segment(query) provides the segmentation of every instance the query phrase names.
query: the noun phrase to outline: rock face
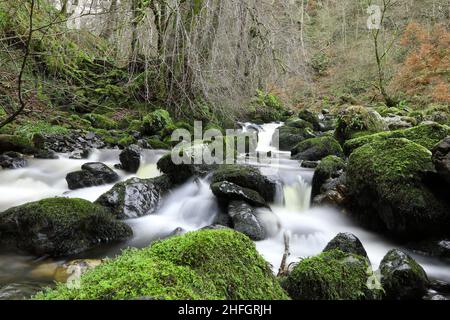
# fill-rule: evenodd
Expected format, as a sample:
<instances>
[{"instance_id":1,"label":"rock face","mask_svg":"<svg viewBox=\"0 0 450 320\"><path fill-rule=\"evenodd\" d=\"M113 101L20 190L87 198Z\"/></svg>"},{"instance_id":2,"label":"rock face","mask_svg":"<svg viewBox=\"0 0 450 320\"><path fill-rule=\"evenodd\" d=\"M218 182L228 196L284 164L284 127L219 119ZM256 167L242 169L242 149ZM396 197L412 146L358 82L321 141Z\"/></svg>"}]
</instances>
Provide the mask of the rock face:
<instances>
[{"instance_id":1,"label":"rock face","mask_svg":"<svg viewBox=\"0 0 450 320\"><path fill-rule=\"evenodd\" d=\"M146 179L132 178L124 182L118 183L109 191L98 198L95 203L103 206L109 208L118 219L124 219L135 218L154 213L160 206L163 195L167 192L170 187L167 177L164 176L152 179Z\"/></svg>"},{"instance_id":2,"label":"rock face","mask_svg":"<svg viewBox=\"0 0 450 320\"><path fill-rule=\"evenodd\" d=\"M354 138L360 134L376 133L387 129L383 119L379 113L373 110L360 106L351 106L341 112L338 116L335 134L336 139L342 144L347 140Z\"/></svg>"},{"instance_id":3,"label":"rock face","mask_svg":"<svg viewBox=\"0 0 450 320\"><path fill-rule=\"evenodd\" d=\"M27 166L27 161L22 154L16 152L10 151L0 155L0 167L4 168L5 169L17 169L22 168Z\"/></svg>"},{"instance_id":4,"label":"rock face","mask_svg":"<svg viewBox=\"0 0 450 320\"><path fill-rule=\"evenodd\" d=\"M328 243L323 252L331 251L337 249L345 253L353 254L364 257L368 259L367 253L362 244L360 240L354 235L350 233L340 233Z\"/></svg>"},{"instance_id":5,"label":"rock face","mask_svg":"<svg viewBox=\"0 0 450 320\"><path fill-rule=\"evenodd\" d=\"M259 220L256 212L254 208L245 202L239 201L232 201L228 207L228 213L232 220L234 226L234 230L238 231L246 235L253 240L256 241L264 240L266 237L266 232L264 228Z\"/></svg>"},{"instance_id":6,"label":"rock face","mask_svg":"<svg viewBox=\"0 0 450 320\"><path fill-rule=\"evenodd\" d=\"M72 190L113 183L119 180L119 175L103 163L86 163L80 168L83 170L70 173L66 176L66 180L70 189Z\"/></svg>"},{"instance_id":7,"label":"rock face","mask_svg":"<svg viewBox=\"0 0 450 320\"><path fill-rule=\"evenodd\" d=\"M336 156L329 156L324 158L323 158L315 170L312 182L312 196L313 198L320 193L322 185L330 178L335 178L339 177L346 168L346 164L343 159Z\"/></svg>"},{"instance_id":8,"label":"rock face","mask_svg":"<svg viewBox=\"0 0 450 320\"><path fill-rule=\"evenodd\" d=\"M254 206L259 207L263 207L267 206L266 202L259 193L251 189L241 187L233 183L226 181L211 184L211 189L214 195L221 200L228 203L232 201L244 201Z\"/></svg>"},{"instance_id":9,"label":"rock face","mask_svg":"<svg viewBox=\"0 0 450 320\"><path fill-rule=\"evenodd\" d=\"M39 294L35 299L62 299L66 300L79 299L100 300L105 299L126 300L149 297L145 299L184 300L284 300L289 298L282 289L268 264L258 253L253 242L243 234L230 230L203 230L189 233L157 242L146 248L138 250L129 250L111 261L102 264L82 276L81 286L74 288L69 288L64 284L59 285L54 289Z\"/></svg>"},{"instance_id":10,"label":"rock face","mask_svg":"<svg viewBox=\"0 0 450 320\"><path fill-rule=\"evenodd\" d=\"M140 166L141 160L141 151L142 151L140 147L136 145L131 145L127 147L120 153L120 156L119 156L122 168L124 170L131 173L136 173L138 170Z\"/></svg>"},{"instance_id":11,"label":"rock face","mask_svg":"<svg viewBox=\"0 0 450 320\"><path fill-rule=\"evenodd\" d=\"M447 137L439 143L433 150L433 162L439 175L450 185L450 137Z\"/></svg>"},{"instance_id":12,"label":"rock face","mask_svg":"<svg viewBox=\"0 0 450 320\"><path fill-rule=\"evenodd\" d=\"M431 152L424 147L405 139L389 139L384 141L364 145L351 154L347 168L347 183L350 210L352 214L368 227L384 231L401 238L413 238L439 235L447 232L450 224L450 210L447 204L435 194L424 178L435 170L431 158Z\"/></svg>"},{"instance_id":13,"label":"rock face","mask_svg":"<svg viewBox=\"0 0 450 320\"><path fill-rule=\"evenodd\" d=\"M253 167L248 166L236 165L223 165L218 169L214 171L212 178L212 182L215 183L225 181L231 182L240 186L246 188L252 189L258 192L266 201L271 202L274 200L276 192L277 186L275 182L262 175L258 169Z\"/></svg>"},{"instance_id":14,"label":"rock face","mask_svg":"<svg viewBox=\"0 0 450 320\"><path fill-rule=\"evenodd\" d=\"M111 213L101 207L83 199L53 198L26 204L12 208L0 214L0 242L14 245L21 249L36 255L63 256L77 254L102 243L128 239L132 234L131 229L125 224L114 219Z\"/></svg>"},{"instance_id":15,"label":"rock face","mask_svg":"<svg viewBox=\"0 0 450 320\"><path fill-rule=\"evenodd\" d=\"M339 157L343 157L343 151L341 147L337 141L333 137L327 136L312 138L303 141L297 144L291 151L292 157L296 159L314 161L318 161L325 157L330 155L334 155Z\"/></svg>"},{"instance_id":16,"label":"rock face","mask_svg":"<svg viewBox=\"0 0 450 320\"><path fill-rule=\"evenodd\" d=\"M380 269L382 277L381 281L386 295L386 299L395 300L402 300L421 299L426 293L429 285L429 281L425 272L421 266L413 259L402 251L396 249L389 251L380 264Z\"/></svg>"},{"instance_id":17,"label":"rock face","mask_svg":"<svg viewBox=\"0 0 450 320\"><path fill-rule=\"evenodd\" d=\"M367 284L374 276L367 259L357 255L345 253L339 250L333 250L324 252L318 256L301 260L287 277L281 281L282 286L288 293L291 298L295 300L376 300L381 299L381 290L374 286L371 290Z\"/></svg>"}]
</instances>

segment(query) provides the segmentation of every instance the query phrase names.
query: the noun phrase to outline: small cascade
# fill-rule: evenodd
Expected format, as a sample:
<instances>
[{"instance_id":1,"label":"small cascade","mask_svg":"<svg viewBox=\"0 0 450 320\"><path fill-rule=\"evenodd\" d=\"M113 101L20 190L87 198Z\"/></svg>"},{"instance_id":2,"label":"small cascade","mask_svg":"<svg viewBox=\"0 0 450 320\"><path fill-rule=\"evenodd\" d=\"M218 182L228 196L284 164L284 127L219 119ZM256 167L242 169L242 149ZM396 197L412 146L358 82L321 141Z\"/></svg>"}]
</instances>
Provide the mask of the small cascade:
<instances>
[{"instance_id":1,"label":"small cascade","mask_svg":"<svg viewBox=\"0 0 450 320\"><path fill-rule=\"evenodd\" d=\"M297 181L290 185L285 185L283 189L284 193L284 204L286 209L292 211L298 212L302 212L306 211L310 208L311 194L312 189L310 184L305 181L301 176L297 176Z\"/></svg>"}]
</instances>

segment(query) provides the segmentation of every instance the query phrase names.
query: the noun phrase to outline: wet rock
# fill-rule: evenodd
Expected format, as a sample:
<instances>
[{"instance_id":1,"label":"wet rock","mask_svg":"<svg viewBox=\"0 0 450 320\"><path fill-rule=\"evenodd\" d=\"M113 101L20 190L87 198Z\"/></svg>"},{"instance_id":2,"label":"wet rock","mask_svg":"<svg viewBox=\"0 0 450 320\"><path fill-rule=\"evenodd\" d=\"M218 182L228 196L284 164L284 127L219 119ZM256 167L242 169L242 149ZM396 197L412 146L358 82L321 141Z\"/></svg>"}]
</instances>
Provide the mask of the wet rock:
<instances>
[{"instance_id":1,"label":"wet rock","mask_svg":"<svg viewBox=\"0 0 450 320\"><path fill-rule=\"evenodd\" d=\"M74 159L79 160L86 159L89 157L90 151L87 149L83 149L85 150L75 150L70 153L69 157L70 159Z\"/></svg>"},{"instance_id":2,"label":"wet rock","mask_svg":"<svg viewBox=\"0 0 450 320\"><path fill-rule=\"evenodd\" d=\"M98 149L106 147L105 143L100 136L92 132L87 133L79 130L74 130L67 134L55 134L49 135L35 134L33 137L33 142L34 146L38 149L48 149L53 150L58 153L68 153L80 150Z\"/></svg>"},{"instance_id":3,"label":"wet rock","mask_svg":"<svg viewBox=\"0 0 450 320\"><path fill-rule=\"evenodd\" d=\"M340 157L344 157L343 151L341 147L337 141L333 137L327 136L323 136L305 140L299 143L291 150L291 154L294 159L314 161L318 161L328 156L333 155Z\"/></svg>"},{"instance_id":4,"label":"wet rock","mask_svg":"<svg viewBox=\"0 0 450 320\"><path fill-rule=\"evenodd\" d=\"M135 218L154 213L159 209L163 195L169 190L170 186L167 175L158 178L146 179L132 178L124 182L118 183L110 190L98 198L98 199L94 202L110 209L118 219L124 219Z\"/></svg>"},{"instance_id":5,"label":"wet rock","mask_svg":"<svg viewBox=\"0 0 450 320\"><path fill-rule=\"evenodd\" d=\"M265 240L266 236L266 233L264 229L257 216L256 210L251 206L245 202L241 201L232 201L228 206L228 213L231 217L234 228L234 230L238 231L246 235L255 241Z\"/></svg>"},{"instance_id":6,"label":"wet rock","mask_svg":"<svg viewBox=\"0 0 450 320\"><path fill-rule=\"evenodd\" d=\"M93 269L102 264L103 262L102 260L90 259L78 259L80 260L75 260L67 262L60 266L56 268L54 277L57 282L65 283L69 280L70 281L77 281L82 275L88 271Z\"/></svg>"},{"instance_id":7,"label":"wet rock","mask_svg":"<svg viewBox=\"0 0 450 320\"><path fill-rule=\"evenodd\" d=\"M239 186L257 191L266 201L270 202L274 200L276 192L277 186L276 182L271 180L260 173L259 169L250 166L238 165L223 165L213 172L212 183L215 183L225 181L231 182Z\"/></svg>"},{"instance_id":8,"label":"wet rock","mask_svg":"<svg viewBox=\"0 0 450 320\"><path fill-rule=\"evenodd\" d=\"M350 233L340 233L328 243L323 252L330 251L336 249L338 249L343 252L347 253L354 254L364 257L368 259L368 255L361 242L354 234Z\"/></svg>"},{"instance_id":9,"label":"wet rock","mask_svg":"<svg viewBox=\"0 0 450 320\"><path fill-rule=\"evenodd\" d=\"M138 170L140 166L141 160L141 151L142 151L140 147L136 145L131 145L127 147L120 153L120 156L119 156L122 168L124 170L131 173L136 173Z\"/></svg>"},{"instance_id":10,"label":"wet rock","mask_svg":"<svg viewBox=\"0 0 450 320\"><path fill-rule=\"evenodd\" d=\"M316 169L319 164L319 162L317 161L313 161L303 160L305 161L301 161L301 167L303 168Z\"/></svg>"},{"instance_id":11,"label":"wet rock","mask_svg":"<svg viewBox=\"0 0 450 320\"><path fill-rule=\"evenodd\" d=\"M314 113L306 109L303 109L299 112L298 117L301 119L310 123L315 131L319 131L320 129L320 125L318 116Z\"/></svg>"},{"instance_id":12,"label":"wet rock","mask_svg":"<svg viewBox=\"0 0 450 320\"><path fill-rule=\"evenodd\" d=\"M251 189L241 187L233 183L226 181L211 184L211 189L214 195L222 201L228 203L232 201L244 201L248 203L257 207L263 207L267 206L266 202L259 193Z\"/></svg>"},{"instance_id":13,"label":"wet rock","mask_svg":"<svg viewBox=\"0 0 450 320\"><path fill-rule=\"evenodd\" d=\"M421 266L412 258L408 255L400 250L394 249L387 253L381 262L380 266L381 276L382 274L381 282L385 291L385 297L389 300L407 300L420 299L427 293L427 289L429 285L429 281L425 272Z\"/></svg>"},{"instance_id":14,"label":"wet rock","mask_svg":"<svg viewBox=\"0 0 450 320\"><path fill-rule=\"evenodd\" d=\"M308 128L301 128L291 127L284 125L277 130L274 135L272 139L272 144L276 145L277 144L279 145L279 149L283 151L290 151L296 145L301 141L315 137L312 129Z\"/></svg>"},{"instance_id":15,"label":"wet rock","mask_svg":"<svg viewBox=\"0 0 450 320\"><path fill-rule=\"evenodd\" d=\"M34 153L34 158L39 159L44 159L55 160L59 158L57 154L53 150L49 150L48 149L44 150L38 150L38 151Z\"/></svg>"},{"instance_id":16,"label":"wet rock","mask_svg":"<svg viewBox=\"0 0 450 320\"><path fill-rule=\"evenodd\" d=\"M23 155L19 153L11 151L1 154L0 157L0 167L1 167L5 169L17 169L22 168L27 166L27 161Z\"/></svg>"},{"instance_id":17,"label":"wet rock","mask_svg":"<svg viewBox=\"0 0 450 320\"><path fill-rule=\"evenodd\" d=\"M0 243L10 244L37 256L46 255L57 257L77 254L103 243L128 239L132 234L132 230L125 224L115 219L109 211L102 207L82 199L50 198L12 208L0 214Z\"/></svg>"},{"instance_id":18,"label":"wet rock","mask_svg":"<svg viewBox=\"0 0 450 320\"><path fill-rule=\"evenodd\" d=\"M450 185L450 137L448 137L443 140L437 145L435 147L432 152L433 152L433 162L439 175Z\"/></svg>"},{"instance_id":19,"label":"wet rock","mask_svg":"<svg viewBox=\"0 0 450 320\"><path fill-rule=\"evenodd\" d=\"M425 240L418 242L410 243L408 246L410 249L422 255L440 258L450 260L450 240L446 239L428 239L430 240Z\"/></svg>"},{"instance_id":20,"label":"wet rock","mask_svg":"<svg viewBox=\"0 0 450 320\"><path fill-rule=\"evenodd\" d=\"M315 170L312 182L312 197L316 196L321 193L321 188L326 181L331 178L337 178L342 174L346 167L346 162L341 158L333 155L324 158L319 164Z\"/></svg>"},{"instance_id":21,"label":"wet rock","mask_svg":"<svg viewBox=\"0 0 450 320\"><path fill-rule=\"evenodd\" d=\"M82 166L80 171L70 173L66 176L66 180L70 189L72 190L113 183L119 180L118 174L104 164L96 162L98 163L87 163Z\"/></svg>"}]
</instances>

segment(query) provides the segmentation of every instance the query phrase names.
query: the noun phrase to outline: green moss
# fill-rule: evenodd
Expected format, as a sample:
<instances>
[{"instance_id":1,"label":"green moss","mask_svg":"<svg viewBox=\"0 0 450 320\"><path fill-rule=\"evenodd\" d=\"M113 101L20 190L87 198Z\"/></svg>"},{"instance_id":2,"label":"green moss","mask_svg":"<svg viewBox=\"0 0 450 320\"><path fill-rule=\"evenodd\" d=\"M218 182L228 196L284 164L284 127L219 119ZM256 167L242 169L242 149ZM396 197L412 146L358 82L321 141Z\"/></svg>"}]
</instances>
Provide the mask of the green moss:
<instances>
[{"instance_id":1,"label":"green moss","mask_svg":"<svg viewBox=\"0 0 450 320\"><path fill-rule=\"evenodd\" d=\"M83 119L87 120L91 123L92 127L99 129L104 129L108 130L117 129L118 127L118 123L110 118L104 115L97 114L91 113L92 114L87 114L83 116Z\"/></svg>"},{"instance_id":2,"label":"green moss","mask_svg":"<svg viewBox=\"0 0 450 320\"><path fill-rule=\"evenodd\" d=\"M170 146L164 142L157 138L151 138L147 140L147 141L152 148L155 149L161 149L165 150L170 149Z\"/></svg>"},{"instance_id":3,"label":"green moss","mask_svg":"<svg viewBox=\"0 0 450 320\"><path fill-rule=\"evenodd\" d=\"M282 280L282 285L293 299L298 300L369 300L381 298L381 290L370 290L367 285L369 277L373 276L370 266L366 258L351 254L344 253L339 250L331 250L314 257L305 259L299 262L288 276Z\"/></svg>"},{"instance_id":4,"label":"green moss","mask_svg":"<svg viewBox=\"0 0 450 320\"><path fill-rule=\"evenodd\" d=\"M34 254L48 254L54 256L68 255L78 253L96 245L100 242L125 239L132 234L131 229L123 223L115 220L110 212L102 207L85 200L79 199L57 198L50 198L12 208L0 214L0 238Z\"/></svg>"},{"instance_id":5,"label":"green moss","mask_svg":"<svg viewBox=\"0 0 450 320\"><path fill-rule=\"evenodd\" d=\"M162 130L169 126L173 124L173 122L168 111L163 109L159 109L144 117L143 122L143 133L149 135L159 134Z\"/></svg>"},{"instance_id":6,"label":"green moss","mask_svg":"<svg viewBox=\"0 0 450 320\"><path fill-rule=\"evenodd\" d=\"M317 161L329 155L333 155L341 157L343 156L343 152L342 148L338 142L332 137L328 136L323 136L304 140L299 143L292 149L291 153L293 157L303 160Z\"/></svg>"},{"instance_id":7,"label":"green moss","mask_svg":"<svg viewBox=\"0 0 450 320\"><path fill-rule=\"evenodd\" d=\"M253 101L249 109L249 117L253 122L260 123L264 123L276 121L283 121L286 117L287 110L279 98L275 95L271 93L264 92L260 90L257 90L257 94Z\"/></svg>"},{"instance_id":8,"label":"green moss","mask_svg":"<svg viewBox=\"0 0 450 320\"><path fill-rule=\"evenodd\" d=\"M118 145L122 147L126 147L132 144L136 143L137 139L130 135L126 135L118 140Z\"/></svg>"},{"instance_id":9,"label":"green moss","mask_svg":"<svg viewBox=\"0 0 450 320\"><path fill-rule=\"evenodd\" d=\"M424 124L411 128L379 133L349 140L344 145L344 152L348 155L358 148L366 144L396 138L405 138L423 146L430 150L432 150L435 145L450 134L450 129L446 126L432 123L430 124Z\"/></svg>"},{"instance_id":10,"label":"green moss","mask_svg":"<svg viewBox=\"0 0 450 320\"><path fill-rule=\"evenodd\" d=\"M102 265L82 276L80 288L70 290L64 285L60 285L55 289L37 295L35 299L132 299L142 297L150 297L160 299L233 299L254 300L287 299L286 295L277 282L267 263L258 253L252 241L244 235L231 230L205 230L186 234L155 243L150 247L139 250L135 249L125 251L121 256Z\"/></svg>"},{"instance_id":11,"label":"green moss","mask_svg":"<svg viewBox=\"0 0 450 320\"><path fill-rule=\"evenodd\" d=\"M285 123L286 126L302 129L307 129L305 128L313 129L313 125L309 122L305 120L295 117L291 118L289 118Z\"/></svg>"},{"instance_id":12,"label":"green moss","mask_svg":"<svg viewBox=\"0 0 450 320\"><path fill-rule=\"evenodd\" d=\"M345 169L346 165L345 161L341 158L333 155L325 157L321 160L318 166L315 171L312 182L312 196L320 194L320 189L327 179L333 178L337 176L339 171Z\"/></svg>"},{"instance_id":13,"label":"green moss","mask_svg":"<svg viewBox=\"0 0 450 320\"><path fill-rule=\"evenodd\" d=\"M378 113L373 110L360 106L351 106L346 109L339 114L337 121L337 126L335 132L335 136L338 141L342 144L347 140L354 138L356 134L364 132L364 134L369 133L374 133L382 131L385 129L384 121Z\"/></svg>"}]
</instances>

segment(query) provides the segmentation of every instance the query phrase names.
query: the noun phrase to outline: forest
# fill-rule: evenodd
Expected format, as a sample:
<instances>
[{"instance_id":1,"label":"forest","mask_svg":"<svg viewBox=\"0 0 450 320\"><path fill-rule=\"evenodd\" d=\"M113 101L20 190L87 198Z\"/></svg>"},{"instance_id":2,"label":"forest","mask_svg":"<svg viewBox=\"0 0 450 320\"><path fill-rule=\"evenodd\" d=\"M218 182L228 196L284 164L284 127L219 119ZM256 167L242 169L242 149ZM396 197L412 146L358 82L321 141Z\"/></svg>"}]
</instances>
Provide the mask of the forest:
<instances>
[{"instance_id":1,"label":"forest","mask_svg":"<svg viewBox=\"0 0 450 320\"><path fill-rule=\"evenodd\" d=\"M0 0L0 300L435 300L450 300L450 0Z\"/></svg>"}]
</instances>

